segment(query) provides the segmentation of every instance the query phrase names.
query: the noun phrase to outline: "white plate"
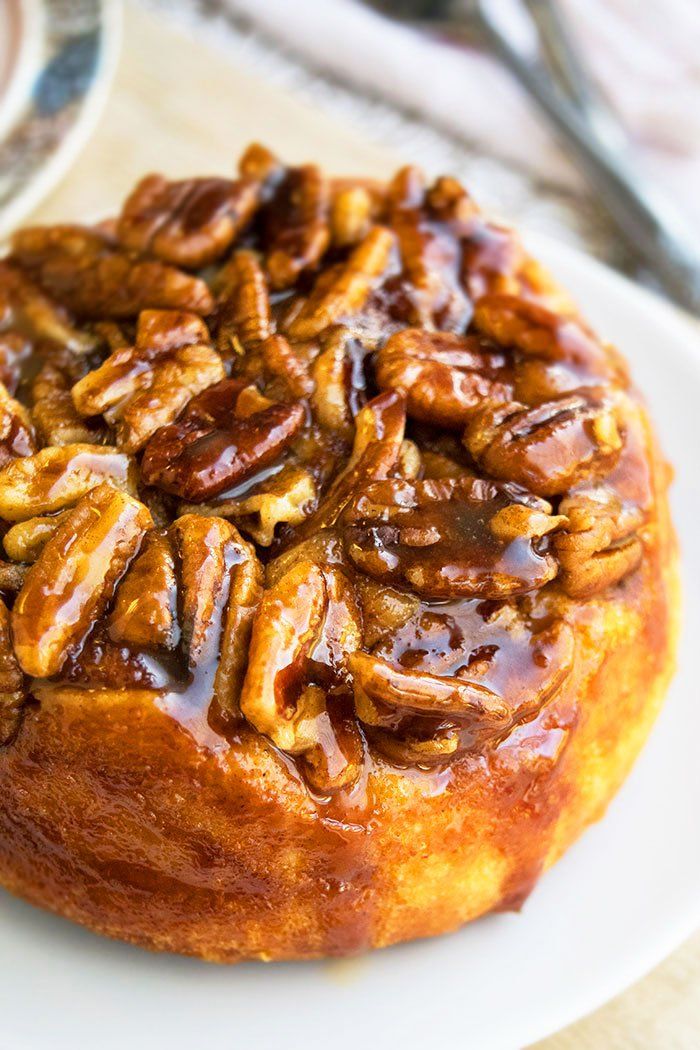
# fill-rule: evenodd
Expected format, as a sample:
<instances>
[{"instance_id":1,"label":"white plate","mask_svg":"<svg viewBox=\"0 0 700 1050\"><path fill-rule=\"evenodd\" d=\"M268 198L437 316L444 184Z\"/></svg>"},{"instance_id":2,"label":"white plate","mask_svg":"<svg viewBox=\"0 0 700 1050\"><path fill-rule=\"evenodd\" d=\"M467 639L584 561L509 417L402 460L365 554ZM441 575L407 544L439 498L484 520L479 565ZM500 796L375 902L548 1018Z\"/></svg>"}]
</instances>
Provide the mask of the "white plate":
<instances>
[{"instance_id":1,"label":"white plate","mask_svg":"<svg viewBox=\"0 0 700 1050\"><path fill-rule=\"evenodd\" d=\"M678 469L673 498L685 554L686 625L679 672L649 746L606 816L542 880L520 914L491 916L451 936L394 948L345 963L215 967L176 957L161 957L109 942L0 894L0 1013L3 1045L15 1050L150 1049L191 1050L194 1046L353 1050L362 1045L416 1050L431 1046L511 1050L551 1033L601 1004L649 970L700 924L700 763L697 757L700 715L695 652L700 631L700 478L695 461L700 444L700 337L673 309L576 252L540 237L531 237L532 248L574 293L594 325L623 349L651 403L666 451Z\"/></svg>"},{"instance_id":2,"label":"white plate","mask_svg":"<svg viewBox=\"0 0 700 1050\"><path fill-rule=\"evenodd\" d=\"M0 239L44 198L69 168L97 122L108 93L119 49L121 0L0 0Z\"/></svg>"}]
</instances>

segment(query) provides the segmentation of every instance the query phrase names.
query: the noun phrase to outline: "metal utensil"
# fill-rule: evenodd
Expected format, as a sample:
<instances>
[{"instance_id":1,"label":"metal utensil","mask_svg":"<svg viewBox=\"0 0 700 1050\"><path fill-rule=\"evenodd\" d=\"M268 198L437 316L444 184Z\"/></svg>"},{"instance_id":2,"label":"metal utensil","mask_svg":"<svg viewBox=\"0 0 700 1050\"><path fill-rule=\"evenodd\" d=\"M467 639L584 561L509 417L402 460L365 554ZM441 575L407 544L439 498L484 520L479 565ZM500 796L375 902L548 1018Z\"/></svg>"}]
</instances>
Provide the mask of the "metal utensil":
<instances>
[{"instance_id":1,"label":"metal utensil","mask_svg":"<svg viewBox=\"0 0 700 1050\"><path fill-rule=\"evenodd\" d=\"M475 33L506 66L539 107L582 170L626 242L645 264L668 294L685 308L700 314L700 253L695 240L689 236L683 216L643 175L628 138L589 75L558 8L549 0L523 0L523 10L529 16L539 44L539 55L535 59L523 53L496 18L490 0L364 0L372 6L393 17L420 23L457 36L466 29L471 37Z\"/></svg>"}]
</instances>

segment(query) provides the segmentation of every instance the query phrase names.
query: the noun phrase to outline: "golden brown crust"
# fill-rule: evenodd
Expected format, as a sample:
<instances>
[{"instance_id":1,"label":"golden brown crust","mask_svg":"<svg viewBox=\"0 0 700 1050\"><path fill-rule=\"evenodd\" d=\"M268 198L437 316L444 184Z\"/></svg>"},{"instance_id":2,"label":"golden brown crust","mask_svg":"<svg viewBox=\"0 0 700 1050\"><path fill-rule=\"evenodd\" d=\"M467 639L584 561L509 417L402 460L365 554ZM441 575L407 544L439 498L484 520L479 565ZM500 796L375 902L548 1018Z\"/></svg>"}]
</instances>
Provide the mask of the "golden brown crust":
<instances>
[{"instance_id":1,"label":"golden brown crust","mask_svg":"<svg viewBox=\"0 0 700 1050\"><path fill-rule=\"evenodd\" d=\"M143 945L223 961L339 955L454 929L488 910L519 907L539 876L606 807L647 737L672 670L677 626L677 556L666 496L668 476L646 414L617 354L600 342L510 232L486 221L458 182L443 178L428 188L415 168L402 171L388 187L325 179L315 166L287 170L260 146L244 155L239 181L146 179L130 198L113 234L67 227L19 233L11 263L0 263L0 334L8 377L20 375L25 340L46 359L30 412L0 388L8 416L0 441L0 503L4 543L2 656L8 673L0 714L0 880L9 890L105 934ZM223 261L211 291L195 268Z\"/></svg>"}]
</instances>

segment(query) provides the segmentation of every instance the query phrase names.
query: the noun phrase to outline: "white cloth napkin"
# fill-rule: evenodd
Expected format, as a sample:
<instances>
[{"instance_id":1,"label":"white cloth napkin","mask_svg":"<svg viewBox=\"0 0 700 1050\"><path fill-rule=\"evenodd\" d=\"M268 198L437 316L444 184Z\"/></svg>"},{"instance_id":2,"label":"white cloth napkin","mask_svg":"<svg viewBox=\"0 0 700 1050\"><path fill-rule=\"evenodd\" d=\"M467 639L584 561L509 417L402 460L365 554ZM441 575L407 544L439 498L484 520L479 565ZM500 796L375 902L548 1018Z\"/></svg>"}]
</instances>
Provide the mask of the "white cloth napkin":
<instances>
[{"instance_id":1,"label":"white cloth napkin","mask_svg":"<svg viewBox=\"0 0 700 1050\"><path fill-rule=\"evenodd\" d=\"M572 186L579 185L577 171L555 144L548 128L507 71L490 56L462 45L458 46L390 21L355 0L225 0L231 10L244 16L304 59L346 81L387 98L483 148L486 153L507 159L549 180ZM673 197L700 233L700 42L700 0L560 0L574 28L582 51L624 122L640 158L640 165ZM504 9L501 13L514 18L517 12L505 6L513 0L496 0Z\"/></svg>"}]
</instances>

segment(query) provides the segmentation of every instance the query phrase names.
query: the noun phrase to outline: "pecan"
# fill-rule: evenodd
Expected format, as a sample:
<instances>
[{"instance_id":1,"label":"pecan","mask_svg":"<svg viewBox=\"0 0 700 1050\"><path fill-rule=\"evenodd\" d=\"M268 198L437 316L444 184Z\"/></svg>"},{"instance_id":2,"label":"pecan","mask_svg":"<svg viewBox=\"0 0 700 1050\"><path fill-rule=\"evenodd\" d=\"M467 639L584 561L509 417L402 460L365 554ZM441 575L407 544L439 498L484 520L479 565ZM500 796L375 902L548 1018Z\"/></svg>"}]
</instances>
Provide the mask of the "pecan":
<instances>
[{"instance_id":1,"label":"pecan","mask_svg":"<svg viewBox=\"0 0 700 1050\"><path fill-rule=\"evenodd\" d=\"M461 751L481 750L496 743L520 722L530 718L557 694L573 668L574 636L568 624L558 619L541 628L528 627L512 606L500 606L492 616L486 615L472 652L460 650L449 657L449 662L460 661L446 672L423 666L422 654L431 651L431 619L437 622L439 634L438 653L445 652L444 630L461 636L462 630L441 605L433 612L426 608L419 620L421 631L417 662L402 664L378 654L354 653L348 658L354 681L356 711L377 746L393 759L403 762L434 763ZM483 619L483 605L467 611L467 618Z\"/></svg>"},{"instance_id":2,"label":"pecan","mask_svg":"<svg viewBox=\"0 0 700 1050\"><path fill-rule=\"evenodd\" d=\"M75 328L70 322L65 311L45 295L21 270L5 261L0 261L0 329L16 328L19 332L27 335L31 341L45 340L78 354L83 354L95 349L96 341L94 337Z\"/></svg>"},{"instance_id":3,"label":"pecan","mask_svg":"<svg viewBox=\"0 0 700 1050\"><path fill-rule=\"evenodd\" d=\"M486 295L475 305L474 325L482 333L502 346L515 348L525 356L516 367L518 396L530 403L586 386L597 385L603 380L625 383L627 378L618 358L597 340L578 319L551 311L537 304L512 295Z\"/></svg>"},{"instance_id":4,"label":"pecan","mask_svg":"<svg viewBox=\"0 0 700 1050\"><path fill-rule=\"evenodd\" d=\"M288 326L289 334L294 338L305 339L314 337L331 325L352 317L360 311L367 301L371 293L379 284L392 263L396 245L395 236L390 229L376 225L354 249L347 260L330 282L323 274L307 301Z\"/></svg>"},{"instance_id":5,"label":"pecan","mask_svg":"<svg viewBox=\"0 0 700 1050\"><path fill-rule=\"evenodd\" d=\"M0 332L0 380L12 395L16 392L22 377L22 366L31 354L33 350L32 342L26 337L15 331L9 331L4 333Z\"/></svg>"},{"instance_id":6,"label":"pecan","mask_svg":"<svg viewBox=\"0 0 700 1050\"><path fill-rule=\"evenodd\" d=\"M119 241L125 248L153 255L165 262L191 269L199 269L219 259L251 221L259 204L260 187L257 182L244 178L234 181L222 178L195 178L178 181L170 181L155 173L142 179L125 202L117 227Z\"/></svg>"},{"instance_id":7,"label":"pecan","mask_svg":"<svg viewBox=\"0 0 700 1050\"><path fill-rule=\"evenodd\" d=\"M299 402L291 404L273 404L244 418L232 419L222 425L198 414L196 404L191 404L187 414L180 422L160 429L148 443L142 463L142 474L145 482L190 501L203 501L245 481L253 474L275 462L289 445L305 421L305 410Z\"/></svg>"},{"instance_id":8,"label":"pecan","mask_svg":"<svg viewBox=\"0 0 700 1050\"><path fill-rule=\"evenodd\" d=\"M118 446L128 452L137 452L159 428L173 421L192 397L225 377L221 357L210 347L206 326L196 315L165 311L144 311L139 319L135 346L114 351L101 366L81 379L72 389L73 401L78 411L88 417L102 412L110 423L116 423Z\"/></svg>"},{"instance_id":9,"label":"pecan","mask_svg":"<svg viewBox=\"0 0 700 1050\"><path fill-rule=\"evenodd\" d=\"M638 533L644 524L646 516L639 507L625 503L610 489L602 488L597 490L576 492L562 500L560 510L567 519L567 525L554 539L555 548L561 567L561 582L566 592L573 598L588 598L619 582L638 567L643 557L644 545Z\"/></svg>"},{"instance_id":10,"label":"pecan","mask_svg":"<svg viewBox=\"0 0 700 1050\"><path fill-rule=\"evenodd\" d=\"M357 490L371 481L389 477L396 469L401 453L406 420L405 401L401 395L395 392L387 392L376 397L362 408L355 419L355 435L351 455L345 467L337 476L320 502L316 511L304 524L298 532L298 536L306 537L314 531L332 526Z\"/></svg>"},{"instance_id":11,"label":"pecan","mask_svg":"<svg viewBox=\"0 0 700 1050\"><path fill-rule=\"evenodd\" d=\"M134 491L135 479L134 465L129 457L108 446L76 444L43 449L31 456L10 462L0 472L0 516L7 521L19 521L64 509L74 503L95 487L108 480L112 485L130 491Z\"/></svg>"},{"instance_id":12,"label":"pecan","mask_svg":"<svg viewBox=\"0 0 700 1050\"><path fill-rule=\"evenodd\" d=\"M253 491L236 498L225 499L217 503L209 504L183 505L183 513L193 511L205 515L218 515L234 519L238 527L262 546L269 546L273 543L278 525L295 526L302 524L315 503L317 492L313 477L305 469L292 465L286 465L277 473L256 485Z\"/></svg>"},{"instance_id":13,"label":"pecan","mask_svg":"<svg viewBox=\"0 0 700 1050\"><path fill-rule=\"evenodd\" d=\"M27 675L42 678L58 673L69 653L78 649L109 603L121 577L139 548L144 535L152 523L146 507L135 499L105 483L87 494L60 526L29 571L12 611L12 626L16 656Z\"/></svg>"},{"instance_id":14,"label":"pecan","mask_svg":"<svg viewBox=\"0 0 700 1050\"><path fill-rule=\"evenodd\" d=\"M241 710L250 723L282 750L295 755L304 755L313 776L327 778L326 782L314 785L329 790L357 779L360 747L356 729L350 749L335 731L327 700L327 689L347 683L347 656L361 645L360 613L349 582L339 568L302 561L294 566L264 593L253 627L249 664L240 700Z\"/></svg>"},{"instance_id":15,"label":"pecan","mask_svg":"<svg viewBox=\"0 0 700 1050\"><path fill-rule=\"evenodd\" d=\"M110 237L96 230L78 226L29 227L16 233L12 242L13 256L38 282L47 291L80 317L113 318L133 317L145 309L178 309L208 315L213 307L213 300L205 282L157 260L144 260L133 254L115 247Z\"/></svg>"},{"instance_id":16,"label":"pecan","mask_svg":"<svg viewBox=\"0 0 700 1050\"><path fill-rule=\"evenodd\" d=\"M543 496L560 494L585 479L607 473L615 464L624 443L611 400L593 390L563 396L531 408L519 403L487 404L468 420L464 436L465 445L478 464L492 476L514 481Z\"/></svg>"},{"instance_id":17,"label":"pecan","mask_svg":"<svg viewBox=\"0 0 700 1050\"><path fill-rule=\"evenodd\" d=\"M8 530L4 537L3 542L6 552L11 559L17 562L32 563L37 560L46 543L54 534L71 511L64 511L54 515L39 516L18 522Z\"/></svg>"},{"instance_id":18,"label":"pecan","mask_svg":"<svg viewBox=\"0 0 700 1050\"><path fill-rule=\"evenodd\" d=\"M10 613L5 603L0 599L0 746L6 745L13 739L19 727L21 713L25 698L23 674L14 651L10 625Z\"/></svg>"},{"instance_id":19,"label":"pecan","mask_svg":"<svg viewBox=\"0 0 700 1050\"><path fill-rule=\"evenodd\" d=\"M18 592L21 588L29 568L29 564L23 564L11 563L0 561L0 593L13 595Z\"/></svg>"},{"instance_id":20,"label":"pecan","mask_svg":"<svg viewBox=\"0 0 700 1050\"><path fill-rule=\"evenodd\" d=\"M275 185L283 177L285 169L283 165L276 155L259 143L253 143L248 146L239 160L238 169L241 176L260 183L264 186Z\"/></svg>"},{"instance_id":21,"label":"pecan","mask_svg":"<svg viewBox=\"0 0 700 1050\"><path fill-rule=\"evenodd\" d=\"M558 566L550 551L549 534L562 525L564 518L552 515L550 505L515 488L470 478L417 481L390 479L369 484L345 510L341 522L347 554L360 570L384 582L407 586L419 595L434 598L478 597L500 598L521 594L540 587L556 575Z\"/></svg>"},{"instance_id":22,"label":"pecan","mask_svg":"<svg viewBox=\"0 0 700 1050\"><path fill-rule=\"evenodd\" d=\"M252 251L242 250L235 253L220 273L218 280L217 321L217 347L224 356L230 357L232 352L239 352L256 346L271 335L274 330L266 279L257 257Z\"/></svg>"},{"instance_id":23,"label":"pecan","mask_svg":"<svg viewBox=\"0 0 700 1050\"><path fill-rule=\"evenodd\" d=\"M435 216L430 200L426 198L425 185L421 174L416 168L405 168L397 174L389 188L389 222L397 234L403 266L404 283L411 303L410 322L431 330L437 329L447 332L463 331L471 317L472 309L471 302L461 284L461 244L444 218L448 210L438 192L434 196L443 206Z\"/></svg>"},{"instance_id":24,"label":"pecan","mask_svg":"<svg viewBox=\"0 0 700 1050\"><path fill-rule=\"evenodd\" d=\"M357 414L364 398L365 380L363 365L365 353L361 344L348 329L339 326L328 331L323 338L323 347L312 368L314 388L311 398L311 407L318 422L325 428L337 434L346 441L351 441L354 433L354 418Z\"/></svg>"},{"instance_id":25,"label":"pecan","mask_svg":"<svg viewBox=\"0 0 700 1050\"><path fill-rule=\"evenodd\" d=\"M0 468L17 458L31 455L36 449L36 443L34 429L27 409L10 395L4 385L0 382Z\"/></svg>"},{"instance_id":26,"label":"pecan","mask_svg":"<svg viewBox=\"0 0 700 1050\"><path fill-rule=\"evenodd\" d=\"M207 518L196 515L186 515L175 520L172 530L180 561L182 643L190 672L194 674L201 671L211 676L214 695L223 709L230 711L235 709L243 678L252 623L261 592L262 569L252 546L244 541L233 525L221 518Z\"/></svg>"},{"instance_id":27,"label":"pecan","mask_svg":"<svg viewBox=\"0 0 700 1050\"><path fill-rule=\"evenodd\" d=\"M368 232L373 219L373 199L367 188L361 185L340 186L333 195L331 204L330 225L332 241L335 246L342 247L354 246L364 238Z\"/></svg>"},{"instance_id":28,"label":"pecan","mask_svg":"<svg viewBox=\"0 0 700 1050\"><path fill-rule=\"evenodd\" d=\"M265 215L264 234L268 248L267 269L272 287L279 290L293 285L304 271L316 266L328 246L330 237L329 224L329 192L327 182L316 165L306 165L301 167L288 169L279 185Z\"/></svg>"},{"instance_id":29,"label":"pecan","mask_svg":"<svg viewBox=\"0 0 700 1050\"><path fill-rule=\"evenodd\" d=\"M77 368L74 360L53 355L42 366L34 380L31 389L31 416L44 445L58 446L79 443L96 443L102 435L102 429L93 421L87 421L80 416L75 407L71 392L72 387L82 374Z\"/></svg>"},{"instance_id":30,"label":"pecan","mask_svg":"<svg viewBox=\"0 0 700 1050\"><path fill-rule=\"evenodd\" d=\"M506 357L491 341L475 335L463 336L445 332L432 333L416 328L406 329L391 336L377 356L376 375L380 388L398 390L406 394L409 415L423 421L450 428L462 428L473 411L487 398L497 401L509 399L510 389L505 371Z\"/></svg>"},{"instance_id":31,"label":"pecan","mask_svg":"<svg viewBox=\"0 0 700 1050\"><path fill-rule=\"evenodd\" d=\"M130 566L117 591L114 607L109 617L109 635L112 640L147 649L162 647L172 651L179 641L179 627L176 614L177 589L174 558L169 539L166 534L152 530L146 537L142 550Z\"/></svg>"}]
</instances>

